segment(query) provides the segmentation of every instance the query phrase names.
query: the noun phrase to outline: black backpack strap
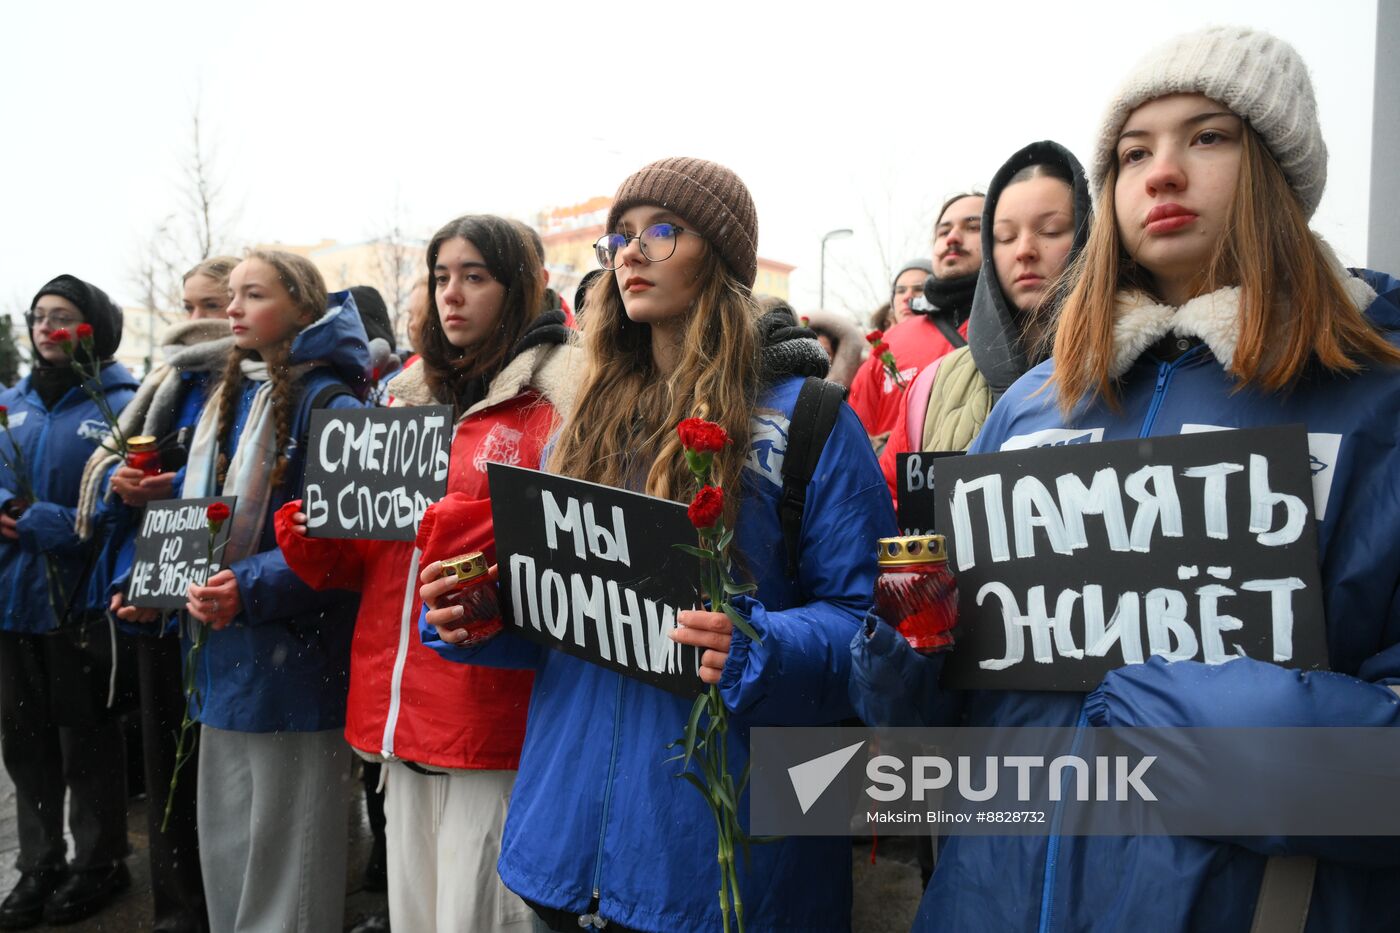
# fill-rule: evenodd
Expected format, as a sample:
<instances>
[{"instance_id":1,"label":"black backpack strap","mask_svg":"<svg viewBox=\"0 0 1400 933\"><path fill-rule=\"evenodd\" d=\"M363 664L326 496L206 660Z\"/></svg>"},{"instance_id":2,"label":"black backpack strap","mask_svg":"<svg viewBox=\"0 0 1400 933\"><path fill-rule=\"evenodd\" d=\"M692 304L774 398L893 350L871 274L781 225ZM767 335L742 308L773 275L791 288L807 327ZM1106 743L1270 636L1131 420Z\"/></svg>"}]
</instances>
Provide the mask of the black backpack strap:
<instances>
[{"instance_id":1,"label":"black backpack strap","mask_svg":"<svg viewBox=\"0 0 1400 933\"><path fill-rule=\"evenodd\" d=\"M793 578L797 578L799 567L801 528L806 500L806 491L826 442L835 424L846 395L845 387L809 375L805 381L799 394L790 421L787 447L782 468L783 488L779 503L779 518L786 549L788 574Z\"/></svg>"},{"instance_id":2,"label":"black backpack strap","mask_svg":"<svg viewBox=\"0 0 1400 933\"><path fill-rule=\"evenodd\" d=\"M967 345L967 341L957 329L946 319L935 314L929 317L955 351Z\"/></svg>"},{"instance_id":3,"label":"black backpack strap","mask_svg":"<svg viewBox=\"0 0 1400 933\"><path fill-rule=\"evenodd\" d=\"M342 396L354 396L353 392L343 384L338 382L332 382L322 387L313 398L310 410L327 409L332 401Z\"/></svg>"}]
</instances>

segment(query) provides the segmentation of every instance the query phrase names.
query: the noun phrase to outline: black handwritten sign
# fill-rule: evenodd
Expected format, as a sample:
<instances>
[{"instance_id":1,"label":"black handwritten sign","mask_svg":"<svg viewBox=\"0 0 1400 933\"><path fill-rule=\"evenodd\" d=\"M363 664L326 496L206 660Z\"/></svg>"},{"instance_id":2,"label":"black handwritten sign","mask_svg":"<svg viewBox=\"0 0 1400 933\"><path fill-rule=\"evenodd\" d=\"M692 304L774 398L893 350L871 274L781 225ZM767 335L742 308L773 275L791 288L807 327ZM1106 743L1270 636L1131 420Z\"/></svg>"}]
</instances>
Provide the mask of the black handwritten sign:
<instances>
[{"instance_id":1,"label":"black handwritten sign","mask_svg":"<svg viewBox=\"0 0 1400 933\"><path fill-rule=\"evenodd\" d=\"M136 540L131 576L125 600L128 604L142 608L183 609L187 601L187 592L190 585L201 585L223 565L222 556L231 528L232 519L225 520L213 541L214 561L209 560L211 543L207 514L208 506L216 502L224 503L232 512L236 504L235 497L151 501L145 508Z\"/></svg>"},{"instance_id":2,"label":"black handwritten sign","mask_svg":"<svg viewBox=\"0 0 1400 933\"><path fill-rule=\"evenodd\" d=\"M938 459L963 455L964 451L936 451L897 454L897 520L903 536L935 534L936 513L935 468Z\"/></svg>"},{"instance_id":3,"label":"black handwritten sign","mask_svg":"<svg viewBox=\"0 0 1400 933\"><path fill-rule=\"evenodd\" d=\"M698 561L672 545L696 543L696 534L681 504L532 470L492 463L488 467L504 619L521 636L651 685L691 698L700 693L699 650L673 642L668 634L676 627L677 612L697 606Z\"/></svg>"},{"instance_id":4,"label":"black handwritten sign","mask_svg":"<svg viewBox=\"0 0 1400 933\"><path fill-rule=\"evenodd\" d=\"M427 507L446 494L450 446L453 433L452 409L448 406L357 409L318 409L312 412L303 494L308 533L312 537L412 541Z\"/></svg>"},{"instance_id":5,"label":"black handwritten sign","mask_svg":"<svg viewBox=\"0 0 1400 933\"><path fill-rule=\"evenodd\" d=\"M957 646L948 659L943 683L953 687L1085 691L1094 689L1109 670L1156 655L1215 664L1245 656L1303 670L1326 668L1326 643L1306 430L1297 425L1012 451L943 461L938 468L937 526L949 539L950 566L958 578L961 624Z\"/></svg>"}]
</instances>

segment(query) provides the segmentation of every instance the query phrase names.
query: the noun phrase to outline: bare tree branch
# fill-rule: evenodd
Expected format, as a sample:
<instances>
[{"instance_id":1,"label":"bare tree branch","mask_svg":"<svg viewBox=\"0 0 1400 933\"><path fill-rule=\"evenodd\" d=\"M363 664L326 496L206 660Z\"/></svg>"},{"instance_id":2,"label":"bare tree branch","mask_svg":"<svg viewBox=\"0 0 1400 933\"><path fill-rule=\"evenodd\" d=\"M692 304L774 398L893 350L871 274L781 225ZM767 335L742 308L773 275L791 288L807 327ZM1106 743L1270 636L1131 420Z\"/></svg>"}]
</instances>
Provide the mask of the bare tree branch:
<instances>
[{"instance_id":1,"label":"bare tree branch","mask_svg":"<svg viewBox=\"0 0 1400 933\"><path fill-rule=\"evenodd\" d=\"M401 327L413 286L420 252L415 243L406 236L403 229L402 206L396 193L391 215L385 226L385 232L374 240L379 289L388 309L391 326L396 337L405 331Z\"/></svg>"}]
</instances>

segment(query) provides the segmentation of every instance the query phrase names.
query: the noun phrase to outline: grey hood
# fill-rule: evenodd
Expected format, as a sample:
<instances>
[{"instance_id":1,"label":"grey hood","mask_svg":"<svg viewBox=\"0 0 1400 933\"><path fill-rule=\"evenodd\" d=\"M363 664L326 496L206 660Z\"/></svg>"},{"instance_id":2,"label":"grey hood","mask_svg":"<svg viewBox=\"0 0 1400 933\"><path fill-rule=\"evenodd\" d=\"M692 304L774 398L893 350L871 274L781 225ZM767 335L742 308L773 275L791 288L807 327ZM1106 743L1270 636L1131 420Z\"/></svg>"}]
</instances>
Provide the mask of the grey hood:
<instances>
[{"instance_id":1,"label":"grey hood","mask_svg":"<svg viewBox=\"0 0 1400 933\"><path fill-rule=\"evenodd\" d=\"M1084 170L1077 158L1064 146L1049 140L1030 144L1012 155L995 174L987 191L981 226L982 265L972 304L968 334L969 349L978 369L990 387L993 399L997 399L1018 379L1042 360L1030 358L1020 339L1020 311L1007 299L1000 286L993 259L994 242L993 225L997 203L1009 179L1017 172L1033 164L1057 164L1067 168L1073 179L1072 203L1075 227L1072 246L1067 262L1072 263L1086 242L1092 218L1092 203Z\"/></svg>"}]
</instances>

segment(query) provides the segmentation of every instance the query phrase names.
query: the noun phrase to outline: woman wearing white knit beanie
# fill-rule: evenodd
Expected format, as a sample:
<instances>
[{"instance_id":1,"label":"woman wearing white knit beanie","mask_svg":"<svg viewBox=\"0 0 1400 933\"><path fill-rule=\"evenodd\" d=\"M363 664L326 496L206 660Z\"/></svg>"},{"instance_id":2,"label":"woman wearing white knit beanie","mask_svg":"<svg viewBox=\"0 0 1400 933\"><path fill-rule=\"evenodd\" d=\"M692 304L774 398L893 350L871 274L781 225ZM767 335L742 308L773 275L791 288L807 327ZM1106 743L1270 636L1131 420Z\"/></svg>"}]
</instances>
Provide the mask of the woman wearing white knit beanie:
<instances>
[{"instance_id":1,"label":"woman wearing white knit beanie","mask_svg":"<svg viewBox=\"0 0 1400 933\"><path fill-rule=\"evenodd\" d=\"M1326 183L1326 157L1311 82L1297 51L1273 36L1244 28L1214 28L1178 38L1145 58L1112 99L1091 166L1099 205L1087 244L1070 273L1052 359L1028 372L998 402L970 452L1276 425L1304 424L1308 431L1330 672L1296 672L1249 655L1241 645L1247 632L1270 628L1271 614L1242 598L1242 580L1203 588L1221 595L1226 629L1202 629L1193 582L1184 625L1221 639L1228 663L1132 657L1117 615L1108 656L1120 664L1093 692L949 691L939 685L943 655L919 656L886 625L853 642L852 695L869 724L909 724L912 709L928 724L1123 727L1400 727L1400 703L1387 685L1400 682L1400 554L1394 532L1400 525L1400 281L1381 273L1346 270L1307 225ZM1291 836L1277 809L1278 829L1266 838L1212 839L1182 836L953 837L947 840L919 912L918 929L1095 931L1400 930L1400 847L1394 838ZM1247 748L1234 775L1237 788L1266 789L1278 776ZM1223 788L1207 787L1197 808Z\"/></svg>"}]
</instances>

